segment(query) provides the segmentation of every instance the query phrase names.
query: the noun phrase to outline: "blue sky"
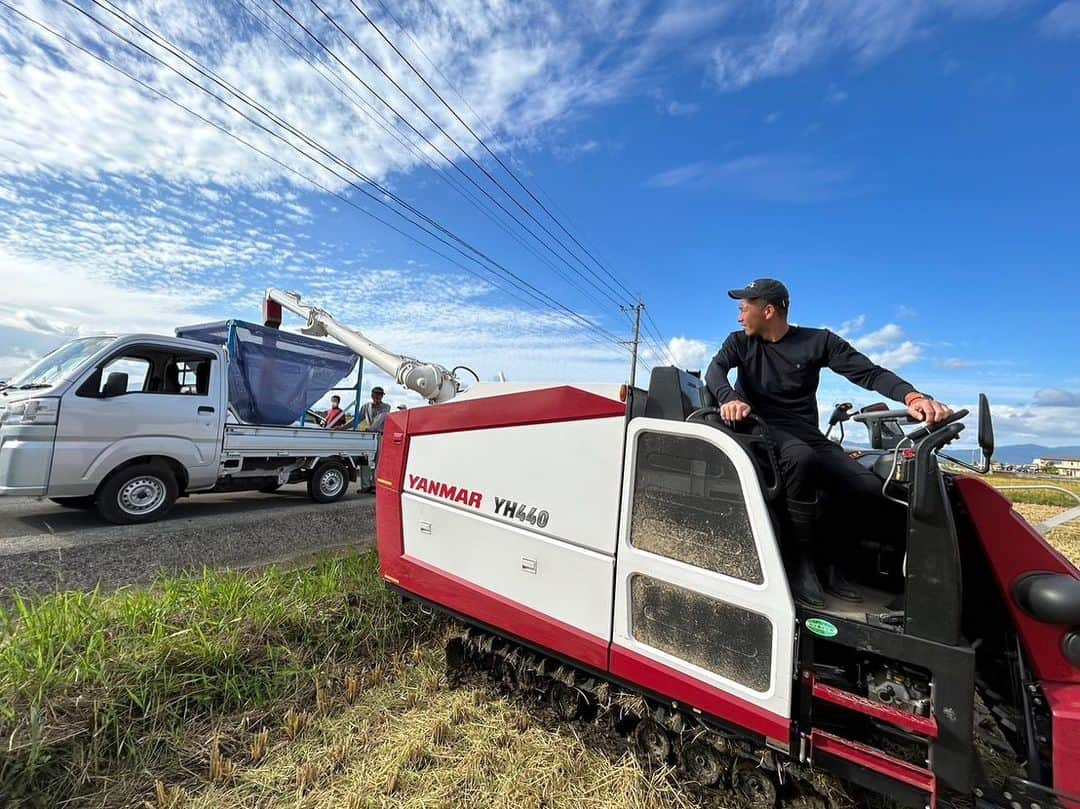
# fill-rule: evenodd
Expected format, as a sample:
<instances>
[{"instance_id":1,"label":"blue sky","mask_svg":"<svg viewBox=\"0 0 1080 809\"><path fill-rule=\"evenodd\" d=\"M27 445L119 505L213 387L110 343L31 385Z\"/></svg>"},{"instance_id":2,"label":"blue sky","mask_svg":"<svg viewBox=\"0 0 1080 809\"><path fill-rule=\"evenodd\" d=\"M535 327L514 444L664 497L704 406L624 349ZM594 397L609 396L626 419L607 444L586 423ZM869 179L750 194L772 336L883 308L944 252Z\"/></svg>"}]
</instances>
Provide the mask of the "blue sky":
<instances>
[{"instance_id":1,"label":"blue sky","mask_svg":"<svg viewBox=\"0 0 1080 809\"><path fill-rule=\"evenodd\" d=\"M1000 443L1080 443L1080 364L1075 357L1080 227L1080 0L880 0L584 3L407 0L392 6L396 20L375 0L356 0L473 128L630 292L641 292L659 334L645 358L699 368L736 324L725 290L759 276L780 277L792 288L793 321L830 327L937 398L967 406L984 390L994 404ZM107 330L170 332L175 325L231 317L258 319L261 290L269 284L297 290L393 349L515 380L622 381L630 367L625 352L560 311L530 306L395 233L12 13L0 8L0 225L0 377L72 335ZM119 5L319 142L597 327L626 338L629 324L612 301L562 280L568 266L525 250L445 182L467 174L526 219L306 1L280 1L456 163L455 169L424 145L443 176L377 124L358 105L380 105L336 62L312 68L241 9L270 11L274 30L305 36L268 0L129 0ZM335 191L378 210L341 182L60 3L13 0L15 6ZM554 232L563 235L379 38L347 0L321 4L438 122ZM876 398L826 375L821 403ZM85 0L87 12L123 30L107 12Z\"/></svg>"}]
</instances>

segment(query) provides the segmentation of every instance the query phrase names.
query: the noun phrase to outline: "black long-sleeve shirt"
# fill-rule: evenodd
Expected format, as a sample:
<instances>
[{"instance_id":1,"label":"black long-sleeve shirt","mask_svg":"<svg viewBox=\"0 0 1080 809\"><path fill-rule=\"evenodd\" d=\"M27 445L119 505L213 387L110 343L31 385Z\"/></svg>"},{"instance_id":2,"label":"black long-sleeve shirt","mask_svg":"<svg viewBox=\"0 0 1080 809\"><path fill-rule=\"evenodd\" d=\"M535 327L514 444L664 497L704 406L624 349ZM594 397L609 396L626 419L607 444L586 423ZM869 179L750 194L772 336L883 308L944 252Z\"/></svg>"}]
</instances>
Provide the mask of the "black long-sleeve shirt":
<instances>
[{"instance_id":1,"label":"black long-sleeve shirt","mask_svg":"<svg viewBox=\"0 0 1080 809\"><path fill-rule=\"evenodd\" d=\"M729 335L711 362L705 377L706 384L720 404L737 399L749 404L753 412L768 422L787 427L820 429L816 394L821 370L826 367L862 387L899 402L916 389L892 372L877 365L842 338L829 330L792 326L782 339L774 343L737 331ZM726 375L733 368L737 369L737 382L733 390Z\"/></svg>"}]
</instances>

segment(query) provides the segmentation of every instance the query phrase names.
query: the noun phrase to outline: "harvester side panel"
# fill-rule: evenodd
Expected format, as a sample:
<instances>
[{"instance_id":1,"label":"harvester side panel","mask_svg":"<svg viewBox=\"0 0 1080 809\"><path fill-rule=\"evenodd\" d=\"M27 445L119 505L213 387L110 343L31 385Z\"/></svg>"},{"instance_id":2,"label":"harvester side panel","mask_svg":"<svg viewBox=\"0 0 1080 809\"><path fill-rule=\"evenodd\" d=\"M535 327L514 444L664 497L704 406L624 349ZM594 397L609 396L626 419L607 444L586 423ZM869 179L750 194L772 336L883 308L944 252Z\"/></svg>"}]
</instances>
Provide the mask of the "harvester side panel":
<instances>
[{"instance_id":1,"label":"harvester side panel","mask_svg":"<svg viewBox=\"0 0 1080 809\"><path fill-rule=\"evenodd\" d=\"M626 407L617 400L565 386L416 409L387 421L383 454L377 473L380 560L384 577L403 590L480 623L598 669L606 669L610 633L613 570Z\"/></svg>"},{"instance_id":2,"label":"harvester side panel","mask_svg":"<svg viewBox=\"0 0 1080 809\"><path fill-rule=\"evenodd\" d=\"M496 530L515 528L536 536L614 556L625 423L624 415L598 419L570 420L573 414L566 414L567 420L542 424L511 426L424 435L411 434L402 490L416 497L447 505L468 519L452 533L442 532L439 543L462 554L478 553L468 532L472 519ZM405 523L405 554L422 558L409 549L410 540L419 536L416 522ZM507 546L516 545L520 533L510 532L505 541ZM519 576L521 572L500 566L500 576Z\"/></svg>"},{"instance_id":3,"label":"harvester side panel","mask_svg":"<svg viewBox=\"0 0 1080 809\"><path fill-rule=\"evenodd\" d=\"M523 606L587 633L606 643L610 636L613 563L612 556L572 545L522 528L407 493L402 498L402 516L405 529L404 551L407 559L422 561L432 568L454 576L513 604Z\"/></svg>"}]
</instances>

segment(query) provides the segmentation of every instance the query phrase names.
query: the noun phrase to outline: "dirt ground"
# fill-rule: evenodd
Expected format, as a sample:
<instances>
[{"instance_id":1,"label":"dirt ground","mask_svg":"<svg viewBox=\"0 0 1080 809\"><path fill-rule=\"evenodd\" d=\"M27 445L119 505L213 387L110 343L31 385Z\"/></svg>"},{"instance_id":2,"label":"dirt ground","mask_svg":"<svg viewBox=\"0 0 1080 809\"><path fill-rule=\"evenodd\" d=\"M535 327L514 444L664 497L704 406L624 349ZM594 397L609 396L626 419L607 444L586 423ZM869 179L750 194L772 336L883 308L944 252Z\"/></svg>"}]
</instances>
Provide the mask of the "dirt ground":
<instances>
[{"instance_id":1,"label":"dirt ground","mask_svg":"<svg viewBox=\"0 0 1080 809\"><path fill-rule=\"evenodd\" d=\"M1076 565L1080 568L1080 519L1051 530L1047 538L1050 542ZM1068 510L1058 506L1019 503L1014 505L1014 509L1033 525Z\"/></svg>"}]
</instances>

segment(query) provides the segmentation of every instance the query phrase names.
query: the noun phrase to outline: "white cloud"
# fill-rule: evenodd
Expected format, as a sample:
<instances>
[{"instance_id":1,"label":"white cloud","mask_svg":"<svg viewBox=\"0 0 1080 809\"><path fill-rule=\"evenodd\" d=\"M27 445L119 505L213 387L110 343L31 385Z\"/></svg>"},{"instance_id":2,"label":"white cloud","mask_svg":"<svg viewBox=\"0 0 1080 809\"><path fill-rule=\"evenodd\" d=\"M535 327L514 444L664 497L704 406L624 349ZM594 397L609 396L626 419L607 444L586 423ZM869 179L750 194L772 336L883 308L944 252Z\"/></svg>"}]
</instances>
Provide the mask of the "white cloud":
<instances>
[{"instance_id":1,"label":"white cloud","mask_svg":"<svg viewBox=\"0 0 1080 809\"><path fill-rule=\"evenodd\" d=\"M909 319L917 316L917 311L911 307L901 304L896 311L896 317L899 319Z\"/></svg>"},{"instance_id":2,"label":"white cloud","mask_svg":"<svg viewBox=\"0 0 1080 809\"><path fill-rule=\"evenodd\" d=\"M1047 37L1056 38L1067 38L1080 37L1080 0L1066 0L1057 5L1041 19L1039 26L1040 32Z\"/></svg>"},{"instance_id":3,"label":"white cloud","mask_svg":"<svg viewBox=\"0 0 1080 809\"><path fill-rule=\"evenodd\" d=\"M1034 398L1033 405L1040 407L1063 407L1080 408L1080 392L1076 392L1065 390L1058 388L1044 388L1036 391Z\"/></svg>"},{"instance_id":4,"label":"white cloud","mask_svg":"<svg viewBox=\"0 0 1080 809\"><path fill-rule=\"evenodd\" d=\"M800 203L820 202L849 194L851 190L847 186L852 172L845 166L827 164L808 155L782 153L746 155L723 163L705 161L687 164L657 173L645 181L646 187L665 189L678 188L697 191L719 189L768 201Z\"/></svg>"},{"instance_id":5,"label":"white cloud","mask_svg":"<svg viewBox=\"0 0 1080 809\"><path fill-rule=\"evenodd\" d=\"M971 361L958 358L948 358L942 361L941 365L946 368L951 369L960 369L972 367L975 363Z\"/></svg>"},{"instance_id":6,"label":"white cloud","mask_svg":"<svg viewBox=\"0 0 1080 809\"><path fill-rule=\"evenodd\" d=\"M848 93L834 85L829 87L829 89L826 95L826 100L828 103L836 105L844 103L848 98Z\"/></svg>"},{"instance_id":7,"label":"white cloud","mask_svg":"<svg viewBox=\"0 0 1080 809\"><path fill-rule=\"evenodd\" d=\"M827 2L808 2L804 0L777 0L764 6L767 10L764 19L756 18L757 28L752 33L733 34L722 39L712 50L710 75L721 90L737 90L764 79L790 75L831 58L847 58L860 65L874 63L894 52L913 39L926 36L930 25L941 20L991 16L1003 13L1022 0L831 0Z\"/></svg>"},{"instance_id":8,"label":"white cloud","mask_svg":"<svg viewBox=\"0 0 1080 809\"><path fill-rule=\"evenodd\" d=\"M700 109L700 105L692 102L681 102L673 100L667 105L667 110L668 114L674 117L687 117L696 114Z\"/></svg>"},{"instance_id":9,"label":"white cloud","mask_svg":"<svg viewBox=\"0 0 1080 809\"><path fill-rule=\"evenodd\" d=\"M865 352L883 348L896 343L903 338L904 334L902 329L898 325L890 323L875 331L852 340L852 344L861 351ZM866 322L862 319L854 329L858 330Z\"/></svg>"},{"instance_id":10,"label":"white cloud","mask_svg":"<svg viewBox=\"0 0 1080 809\"><path fill-rule=\"evenodd\" d=\"M577 159L580 157L597 152L601 148L601 144L592 138L582 142L574 143L567 145L557 145L552 147L552 152L561 160L569 162Z\"/></svg>"},{"instance_id":11,"label":"white cloud","mask_svg":"<svg viewBox=\"0 0 1080 809\"><path fill-rule=\"evenodd\" d=\"M675 38L699 36L730 17L734 9L734 4L717 0L675 0L658 17L652 29L654 35L662 35L669 38Z\"/></svg>"},{"instance_id":12,"label":"white cloud","mask_svg":"<svg viewBox=\"0 0 1080 809\"><path fill-rule=\"evenodd\" d=\"M866 322L866 314L859 314L854 318L844 322L839 328L835 330L838 335L845 337L853 333L860 331L864 326Z\"/></svg>"},{"instance_id":13,"label":"white cloud","mask_svg":"<svg viewBox=\"0 0 1080 809\"><path fill-rule=\"evenodd\" d=\"M107 279L95 278L76 263L66 263L49 260L31 260L15 256L0 246L0 275L8 285L0 310L0 327L46 336L54 344L74 336L119 331L146 331L170 333L175 326L199 320L202 307L216 298L212 290L195 288L170 292L164 289L144 290L120 286Z\"/></svg>"},{"instance_id":14,"label":"white cloud","mask_svg":"<svg viewBox=\"0 0 1080 809\"><path fill-rule=\"evenodd\" d=\"M709 345L702 340L678 336L670 338L666 347L671 363L680 368L691 370L705 370L711 358L711 350Z\"/></svg>"},{"instance_id":15,"label":"white cloud","mask_svg":"<svg viewBox=\"0 0 1080 809\"><path fill-rule=\"evenodd\" d=\"M870 359L883 367L893 370L902 368L918 361L923 356L923 350L921 346L911 341L904 341L900 344L880 352L868 352Z\"/></svg>"}]
</instances>

